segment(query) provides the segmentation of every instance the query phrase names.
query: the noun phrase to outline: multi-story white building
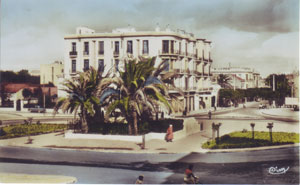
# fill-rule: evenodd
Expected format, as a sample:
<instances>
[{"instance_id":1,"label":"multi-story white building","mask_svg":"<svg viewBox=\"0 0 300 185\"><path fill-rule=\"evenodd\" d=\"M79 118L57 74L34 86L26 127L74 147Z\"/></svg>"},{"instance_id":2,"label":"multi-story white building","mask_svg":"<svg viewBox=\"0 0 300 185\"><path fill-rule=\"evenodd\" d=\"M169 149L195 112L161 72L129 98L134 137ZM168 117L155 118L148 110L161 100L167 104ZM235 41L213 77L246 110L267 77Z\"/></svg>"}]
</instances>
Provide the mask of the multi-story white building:
<instances>
[{"instance_id":1,"label":"multi-story white building","mask_svg":"<svg viewBox=\"0 0 300 185\"><path fill-rule=\"evenodd\" d=\"M258 88L260 87L260 74L253 69L244 67L232 67L228 66L230 67L216 68L212 68L212 72L214 77L216 78L218 75L223 74L228 76L231 78L229 82L230 85L234 88L239 89Z\"/></svg>"},{"instance_id":2,"label":"multi-story white building","mask_svg":"<svg viewBox=\"0 0 300 185\"><path fill-rule=\"evenodd\" d=\"M60 61L55 61L54 63L48 64L41 64L40 69L40 84L48 84L49 82L53 83L56 87L57 85L58 87L59 79L64 73L64 64Z\"/></svg>"},{"instance_id":3,"label":"multi-story white building","mask_svg":"<svg viewBox=\"0 0 300 185\"><path fill-rule=\"evenodd\" d=\"M71 78L77 74L92 66L97 69L101 66L105 66L104 73L111 69L115 72L123 69L123 60L129 58L138 58L139 56L150 57L156 57L156 67L162 61L168 61L168 67L165 71L174 71L179 74L174 80L175 86L184 92L184 96L180 96L178 90L172 89L169 93L177 94L182 101L179 112L185 109L189 111L197 110L203 108L208 108L216 105L217 100L216 91L214 91L210 81L212 60L211 57L211 41L194 37L194 35L181 30L173 31L168 28L162 31L158 26L154 31L137 31L133 28L128 28L116 29L109 33L96 33L91 29L83 27L76 28L76 34L65 35L65 57L64 78Z\"/></svg>"}]
</instances>

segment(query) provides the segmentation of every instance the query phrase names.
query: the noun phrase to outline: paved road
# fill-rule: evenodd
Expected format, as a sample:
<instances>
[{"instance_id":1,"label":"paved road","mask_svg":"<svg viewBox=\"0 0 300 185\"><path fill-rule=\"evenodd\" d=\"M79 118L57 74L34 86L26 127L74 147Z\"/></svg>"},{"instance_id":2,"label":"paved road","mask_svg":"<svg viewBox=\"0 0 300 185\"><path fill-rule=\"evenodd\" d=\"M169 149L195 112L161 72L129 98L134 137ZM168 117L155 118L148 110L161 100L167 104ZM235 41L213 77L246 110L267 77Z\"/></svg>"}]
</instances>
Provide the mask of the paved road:
<instances>
[{"instance_id":1,"label":"paved road","mask_svg":"<svg viewBox=\"0 0 300 185\"><path fill-rule=\"evenodd\" d=\"M299 184L299 147L293 147L278 149L229 153L202 153L180 154L139 154L117 153L103 153L88 151L37 149L10 147L1 147L0 150L1 157L0 162L0 172L40 174L74 176L78 179L78 183L125 183L132 183L139 174L145 175L145 183L154 183L158 184L165 183L172 183L181 184L184 170L189 163L194 164L194 173L201 178L200 183L216 184L220 183L257 184L271 183L283 184L292 183ZM288 169L286 173L273 175L268 172L271 167L283 168ZM11 160L14 158L22 158L28 160Z\"/></svg>"}]
</instances>

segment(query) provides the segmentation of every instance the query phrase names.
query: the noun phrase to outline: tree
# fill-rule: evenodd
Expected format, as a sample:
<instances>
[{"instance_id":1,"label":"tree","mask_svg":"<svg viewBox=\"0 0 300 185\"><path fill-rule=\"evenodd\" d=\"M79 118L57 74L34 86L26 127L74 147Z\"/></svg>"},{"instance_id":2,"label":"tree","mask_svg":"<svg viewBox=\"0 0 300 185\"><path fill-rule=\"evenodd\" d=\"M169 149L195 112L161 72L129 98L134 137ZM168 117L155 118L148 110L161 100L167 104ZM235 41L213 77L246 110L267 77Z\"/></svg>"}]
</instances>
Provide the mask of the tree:
<instances>
[{"instance_id":1,"label":"tree","mask_svg":"<svg viewBox=\"0 0 300 185\"><path fill-rule=\"evenodd\" d=\"M112 78L108 78L104 80L106 82L99 86L99 89L106 89L103 93L99 94L100 98L100 102L105 101L108 97L112 101L106 110L106 116L108 116L112 111L116 109L120 109L127 122L128 126L128 132L131 136L134 132L134 136L138 134L138 119L141 118L141 115L146 112L156 112L156 105L163 105L167 107L170 112L174 110L173 109L167 99L169 98L167 90L163 83L158 77L165 66L166 66L164 61L159 65L157 69L154 68L156 58L154 57L149 59L142 58L141 57L139 61L135 60L124 61L125 65L124 73L120 71L120 77L116 76Z\"/></svg>"},{"instance_id":2,"label":"tree","mask_svg":"<svg viewBox=\"0 0 300 185\"><path fill-rule=\"evenodd\" d=\"M287 79L285 74L283 74L277 75L276 73L275 78L275 84L273 84L273 75L269 75L266 79L266 83L269 84L270 84L272 90L274 85L275 87L275 92L273 92L273 100L275 100L279 106L283 105L285 100L285 97L287 97L291 96L291 88L288 83L288 79Z\"/></svg>"},{"instance_id":3,"label":"tree","mask_svg":"<svg viewBox=\"0 0 300 185\"><path fill-rule=\"evenodd\" d=\"M28 99L28 104L30 104L30 99L32 98L33 94L31 90L27 88L25 88L24 90L23 88L22 94L24 98Z\"/></svg>"},{"instance_id":4,"label":"tree","mask_svg":"<svg viewBox=\"0 0 300 185\"><path fill-rule=\"evenodd\" d=\"M231 86L229 82L230 79L231 81L231 78L227 75L222 74L218 75L217 79L217 83L223 88L231 88Z\"/></svg>"},{"instance_id":5,"label":"tree","mask_svg":"<svg viewBox=\"0 0 300 185\"><path fill-rule=\"evenodd\" d=\"M56 104L54 110L56 114L60 107L64 111L62 112L67 112L74 113L74 118L80 110L79 116L80 114L80 126L83 133L88 133L88 123L87 119L89 115L94 117L95 113L95 105L98 105L100 103L98 98L95 95L97 88L96 88L99 82L99 76L95 69L91 68L91 69L83 73L79 73L79 77L74 78L73 80L69 80L64 84L65 88L64 91L68 92L68 97L63 97L58 100Z\"/></svg>"}]
</instances>

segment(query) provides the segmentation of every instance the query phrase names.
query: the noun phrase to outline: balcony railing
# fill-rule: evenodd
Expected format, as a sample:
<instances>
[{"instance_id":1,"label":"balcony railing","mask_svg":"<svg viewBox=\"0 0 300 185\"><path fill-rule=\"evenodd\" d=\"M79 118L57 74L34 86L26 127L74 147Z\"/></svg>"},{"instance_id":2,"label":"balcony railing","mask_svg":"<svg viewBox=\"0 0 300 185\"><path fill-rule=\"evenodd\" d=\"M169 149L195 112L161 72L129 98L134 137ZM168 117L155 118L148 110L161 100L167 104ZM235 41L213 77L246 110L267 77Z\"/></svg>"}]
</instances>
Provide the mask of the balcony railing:
<instances>
[{"instance_id":1,"label":"balcony railing","mask_svg":"<svg viewBox=\"0 0 300 185\"><path fill-rule=\"evenodd\" d=\"M179 51L175 50L174 51L170 51L166 52L168 51L163 51L159 50L159 55L164 56L178 56L179 55Z\"/></svg>"},{"instance_id":2,"label":"balcony railing","mask_svg":"<svg viewBox=\"0 0 300 185\"><path fill-rule=\"evenodd\" d=\"M118 51L114 51L113 53L114 57L120 56L119 55L120 52Z\"/></svg>"},{"instance_id":3,"label":"balcony railing","mask_svg":"<svg viewBox=\"0 0 300 185\"><path fill-rule=\"evenodd\" d=\"M83 55L89 55L89 51L83 51Z\"/></svg>"},{"instance_id":4,"label":"balcony railing","mask_svg":"<svg viewBox=\"0 0 300 185\"><path fill-rule=\"evenodd\" d=\"M70 57L77 57L77 51L70 51L69 53Z\"/></svg>"}]
</instances>

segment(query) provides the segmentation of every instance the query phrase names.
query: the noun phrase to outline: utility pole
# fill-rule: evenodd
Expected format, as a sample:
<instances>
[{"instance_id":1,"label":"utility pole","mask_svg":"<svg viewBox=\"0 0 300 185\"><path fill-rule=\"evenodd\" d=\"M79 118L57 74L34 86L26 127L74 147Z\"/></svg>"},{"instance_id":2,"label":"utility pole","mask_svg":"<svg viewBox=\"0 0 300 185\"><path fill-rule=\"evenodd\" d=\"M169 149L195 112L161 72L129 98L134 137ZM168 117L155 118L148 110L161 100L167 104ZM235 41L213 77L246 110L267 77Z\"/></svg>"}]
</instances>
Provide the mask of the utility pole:
<instances>
[{"instance_id":1,"label":"utility pole","mask_svg":"<svg viewBox=\"0 0 300 185\"><path fill-rule=\"evenodd\" d=\"M273 92L275 92L275 74L273 74Z\"/></svg>"}]
</instances>

